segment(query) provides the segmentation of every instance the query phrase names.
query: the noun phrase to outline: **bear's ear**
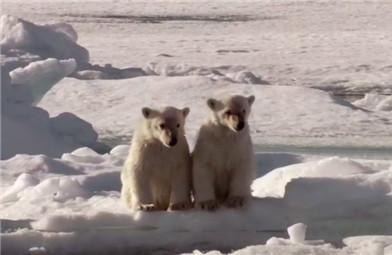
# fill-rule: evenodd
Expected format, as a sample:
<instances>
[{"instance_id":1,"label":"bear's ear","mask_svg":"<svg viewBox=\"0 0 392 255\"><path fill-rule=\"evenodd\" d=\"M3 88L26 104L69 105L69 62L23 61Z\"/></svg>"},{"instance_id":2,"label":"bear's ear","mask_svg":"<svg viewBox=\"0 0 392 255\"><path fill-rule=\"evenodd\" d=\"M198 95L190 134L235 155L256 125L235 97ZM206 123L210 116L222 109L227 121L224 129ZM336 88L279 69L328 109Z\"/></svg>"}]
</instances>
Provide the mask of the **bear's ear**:
<instances>
[{"instance_id":1,"label":"bear's ear","mask_svg":"<svg viewBox=\"0 0 392 255\"><path fill-rule=\"evenodd\" d=\"M254 103L255 99L255 97L256 96L252 95L247 98L249 105L250 106Z\"/></svg>"},{"instance_id":2,"label":"bear's ear","mask_svg":"<svg viewBox=\"0 0 392 255\"><path fill-rule=\"evenodd\" d=\"M146 119L155 117L158 113L157 111L147 107L143 107L142 109L142 113L143 115Z\"/></svg>"},{"instance_id":3,"label":"bear's ear","mask_svg":"<svg viewBox=\"0 0 392 255\"><path fill-rule=\"evenodd\" d=\"M217 111L221 109L222 109L223 105L221 101L211 98L207 100L207 104L209 108L213 111Z\"/></svg>"},{"instance_id":4,"label":"bear's ear","mask_svg":"<svg viewBox=\"0 0 392 255\"><path fill-rule=\"evenodd\" d=\"M184 118L186 118L188 115L190 111L191 110L187 107L186 107L181 110Z\"/></svg>"}]
</instances>

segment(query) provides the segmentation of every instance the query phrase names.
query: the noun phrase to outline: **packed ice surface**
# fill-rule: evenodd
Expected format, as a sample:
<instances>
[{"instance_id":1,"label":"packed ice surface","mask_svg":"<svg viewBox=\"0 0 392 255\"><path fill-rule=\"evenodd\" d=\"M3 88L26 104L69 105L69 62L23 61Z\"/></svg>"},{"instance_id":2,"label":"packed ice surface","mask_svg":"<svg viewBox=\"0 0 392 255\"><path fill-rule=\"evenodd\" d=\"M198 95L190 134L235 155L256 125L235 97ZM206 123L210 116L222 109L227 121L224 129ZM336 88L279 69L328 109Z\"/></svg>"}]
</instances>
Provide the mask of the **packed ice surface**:
<instances>
[{"instance_id":1,"label":"packed ice surface","mask_svg":"<svg viewBox=\"0 0 392 255\"><path fill-rule=\"evenodd\" d=\"M388 1L306 1L301 0L269 1L232 1L228 4L220 0L204 1L159 1L130 1L126 0L112 1L29 1L20 6L20 1L7 1L3 2L3 12L22 17L33 22L46 23L52 22L55 15L58 21L72 24L79 33L78 43L89 49L92 63L103 65L110 62L113 66L126 67L133 66L142 67L151 62L184 64L197 67L241 66L273 84L320 87L330 90L357 95L368 91L391 93L391 64L387 56L392 55L392 50L390 46L392 18L389 14L392 3Z\"/></svg>"},{"instance_id":2,"label":"packed ice surface","mask_svg":"<svg viewBox=\"0 0 392 255\"><path fill-rule=\"evenodd\" d=\"M314 158L304 159L302 163L271 170L267 175L258 177L253 184L254 196L248 207L241 210L233 210L222 208L213 213L199 211L195 209L185 212L158 212L154 213L132 212L123 205L119 197L120 184L119 173L130 146L121 145L113 149L110 153L101 155L88 148L81 148L63 155L61 159L54 159L40 155L33 156L19 155L7 160L1 161L2 194L0 202L0 216L3 220L4 231L2 235L3 249L10 254L27 251L33 247L43 247L47 250L56 254L98 252L102 254L109 253L115 246L119 254L128 250L157 251L164 249L174 252L178 252L216 248L225 251L250 245L262 244L273 236L286 237L285 229L295 223L304 222L308 227L307 241L301 246L291 246L283 241L268 243L272 247L261 246L260 250L280 251L283 245L288 245L295 251L319 250L321 255L331 251L338 253L348 249L365 249L358 245L349 246L342 249L310 240L323 239L329 242L337 242L344 237L360 234L379 233L391 234L389 227L392 222L390 211L392 204L391 192L392 188L392 162L385 160L350 160L338 157L316 160ZM281 154L256 154L266 162L280 160ZM257 195L261 189L266 194L274 194L275 190L284 190L284 195L274 198L269 198L265 195ZM271 175L279 176L286 181L278 182ZM330 171L340 171L340 175L331 175ZM370 242L365 248L372 247Z\"/></svg>"},{"instance_id":3,"label":"packed ice surface","mask_svg":"<svg viewBox=\"0 0 392 255\"><path fill-rule=\"evenodd\" d=\"M314 89L302 87L239 84L221 80L217 81L209 77L201 76L167 77L157 76L145 76L131 79L117 80L99 80L87 81L65 78L49 91L38 105L49 111L50 115L55 115L65 111L72 112L94 125L101 138L105 140L127 143L130 139L134 125L141 117L141 108L145 106L158 107L169 105L180 107L188 106L191 110L186 125L186 130L189 138L192 142L200 125L209 116L210 112L205 101L210 97L221 97L227 94L252 94L256 96L256 100L251 112L250 123L253 140L255 144L291 144L302 145L315 144L327 146L384 146L388 148L392 145L392 115L387 111L366 111L340 99L334 97L326 92Z\"/></svg>"}]
</instances>

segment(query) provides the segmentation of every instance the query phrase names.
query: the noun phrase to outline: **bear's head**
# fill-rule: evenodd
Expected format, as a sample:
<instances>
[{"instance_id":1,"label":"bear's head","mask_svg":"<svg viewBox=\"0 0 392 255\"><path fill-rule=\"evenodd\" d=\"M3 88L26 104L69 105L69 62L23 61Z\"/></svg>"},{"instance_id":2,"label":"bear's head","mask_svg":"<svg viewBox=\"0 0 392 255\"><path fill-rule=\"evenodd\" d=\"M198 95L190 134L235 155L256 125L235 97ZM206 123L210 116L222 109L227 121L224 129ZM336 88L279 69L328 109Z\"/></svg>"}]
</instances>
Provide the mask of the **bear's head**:
<instances>
[{"instance_id":1,"label":"bear's head","mask_svg":"<svg viewBox=\"0 0 392 255\"><path fill-rule=\"evenodd\" d=\"M185 124L185 120L190 111L189 108L178 109L174 107L166 107L160 110L144 107L142 109L142 113L146 121L149 134L154 138L159 140L164 146L169 147L173 147L177 144L178 140L185 136L184 126Z\"/></svg>"},{"instance_id":2,"label":"bear's head","mask_svg":"<svg viewBox=\"0 0 392 255\"><path fill-rule=\"evenodd\" d=\"M227 127L234 132L239 132L243 130L248 124L248 117L250 113L251 107L256 97L252 95L248 97L243 96L239 95L233 95L222 100L218 100L213 98L208 99L207 102L208 107L213 111L213 115L216 122L222 125Z\"/></svg>"}]
</instances>

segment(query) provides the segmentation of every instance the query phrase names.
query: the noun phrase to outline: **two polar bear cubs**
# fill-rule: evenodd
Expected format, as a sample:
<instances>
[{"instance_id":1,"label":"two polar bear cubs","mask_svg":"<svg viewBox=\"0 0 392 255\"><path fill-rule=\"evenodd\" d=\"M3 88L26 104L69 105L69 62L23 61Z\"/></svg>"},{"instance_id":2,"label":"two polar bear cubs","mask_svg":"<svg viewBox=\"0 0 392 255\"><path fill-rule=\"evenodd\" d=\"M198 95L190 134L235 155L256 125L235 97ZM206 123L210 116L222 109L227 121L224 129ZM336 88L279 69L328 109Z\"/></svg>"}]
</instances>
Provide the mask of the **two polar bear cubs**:
<instances>
[{"instance_id":1,"label":"two polar bear cubs","mask_svg":"<svg viewBox=\"0 0 392 255\"><path fill-rule=\"evenodd\" d=\"M167 107L161 110L142 108L143 120L135 130L128 158L125 163L121 174L122 188L122 198L130 208L138 210L184 210L192 207L192 195L196 203L201 209L214 210L221 204L231 207L242 207L251 194L250 187L255 172L254 154L247 120L255 97L251 96L247 97L236 95L222 100L208 99L207 104L212 112L211 118L200 128L198 138L191 157L184 131L185 120L189 112L189 108L179 109L172 107Z\"/></svg>"}]
</instances>

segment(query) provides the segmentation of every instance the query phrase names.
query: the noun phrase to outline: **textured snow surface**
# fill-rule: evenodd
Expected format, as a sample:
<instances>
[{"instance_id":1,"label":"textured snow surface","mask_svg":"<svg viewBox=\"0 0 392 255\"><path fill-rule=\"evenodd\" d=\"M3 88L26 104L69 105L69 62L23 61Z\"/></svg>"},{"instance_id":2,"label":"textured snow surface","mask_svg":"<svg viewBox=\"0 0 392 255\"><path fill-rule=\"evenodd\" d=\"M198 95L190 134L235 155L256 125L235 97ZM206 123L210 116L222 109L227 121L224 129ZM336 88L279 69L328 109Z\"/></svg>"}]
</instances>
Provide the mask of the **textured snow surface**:
<instances>
[{"instance_id":1,"label":"textured snow surface","mask_svg":"<svg viewBox=\"0 0 392 255\"><path fill-rule=\"evenodd\" d=\"M119 255L129 250L136 251L158 251L166 248L168 253L217 248L224 251L251 245L262 244L273 236L278 236L259 249L283 250L282 245L288 246L294 252L313 250L322 252L317 254L325 254L329 251L344 252L320 241L311 241L321 239L335 243L348 236L375 233L391 234L390 224L392 220L390 210L392 203L391 193L392 187L392 161L356 160L335 157L318 160L304 158L304 163L296 164L272 170L264 176L258 177L253 184L254 197L246 208L238 210L222 208L215 212L202 212L195 209L184 212L162 212L146 213L129 211L122 203L119 197L120 184L119 173L130 146L121 145L113 149L110 153L101 155L88 148L81 148L63 155L61 159L54 159L41 155L18 155L8 160L1 161L2 195L0 199L0 217L3 221L3 232L2 236L3 248L6 254L15 254L26 251L34 247L43 247L54 254L83 253L98 253L103 254L113 251L115 246ZM288 226L302 221L307 227L306 241L302 244L296 244L280 238L288 238L285 230ZM269 154L257 154L266 164L283 159L281 154L267 153ZM345 249L362 249L372 247L372 242L362 245L357 241L351 241ZM269 194L274 194L276 198L268 198ZM339 176L330 172L339 172Z\"/></svg>"}]
</instances>

